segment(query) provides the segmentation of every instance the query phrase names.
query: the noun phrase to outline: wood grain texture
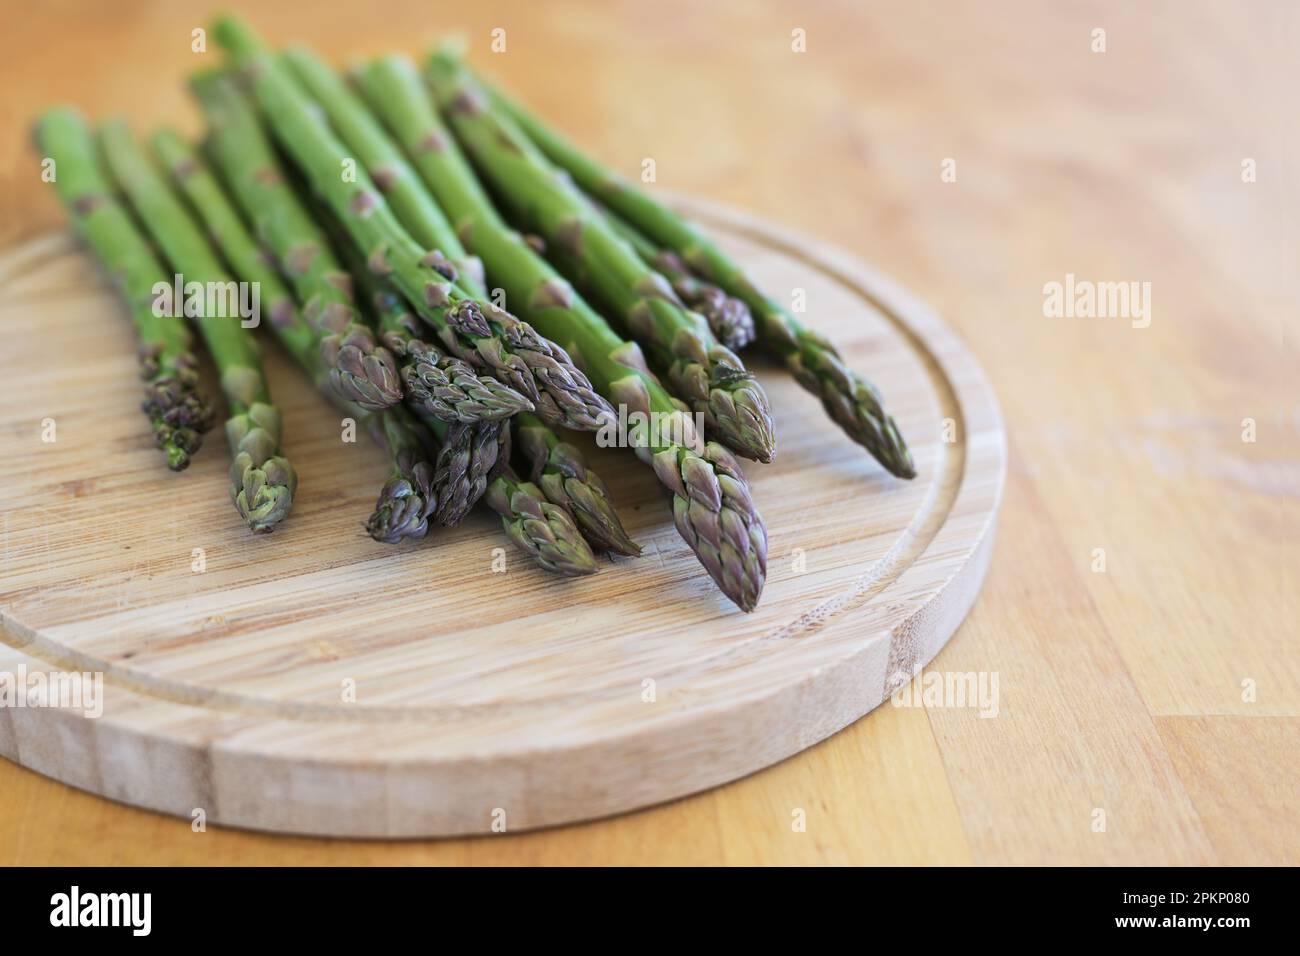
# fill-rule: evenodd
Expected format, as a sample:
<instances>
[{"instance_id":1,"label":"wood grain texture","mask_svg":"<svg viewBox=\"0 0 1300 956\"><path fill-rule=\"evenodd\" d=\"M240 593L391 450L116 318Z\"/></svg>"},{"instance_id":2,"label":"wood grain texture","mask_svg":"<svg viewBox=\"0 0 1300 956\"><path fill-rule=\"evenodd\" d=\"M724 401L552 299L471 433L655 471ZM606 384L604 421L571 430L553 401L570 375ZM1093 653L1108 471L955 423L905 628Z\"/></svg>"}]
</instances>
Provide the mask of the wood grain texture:
<instances>
[{"instance_id":1,"label":"wood grain texture","mask_svg":"<svg viewBox=\"0 0 1300 956\"><path fill-rule=\"evenodd\" d=\"M1300 440L1295 383L1300 127L1283 121L1300 81L1300 13L1274 0L990 5L973 0L813 5L772 0L732 5L614 2L524 4L485 2L452 10L415 2L386 4L383 17L304 17L319 4L281 3L255 14L273 40L308 39L329 56L420 45L449 28L464 30L475 58L595 152L633 174L653 155L662 186L740 206L848 249L915 290L960 332L996 386L1011 437L1009 486L988 581L964 626L932 666L941 672L1000 671L1002 707L995 720L951 708L883 708L795 758L724 788L639 813L586 825L466 840L384 843L280 838L213 828L197 834L184 822L106 802L0 761L0 862L516 863L1117 862L1300 862L1300 835L1273 822L1300 742L1300 663L1295 652L1300 568ZM167 120L198 128L180 81L195 64L188 32L205 19L206 3L57 3L2 8L0 118L15 131L45 102L77 101L96 117L128 110L142 124ZM0 138L0 246L43 234L63 223L23 137ZM1043 317L1041 288L1069 273L1100 281L1151 280L1153 324ZM485 53L489 29L508 29L508 54ZM808 53L790 54L791 28L807 30ZM1110 805L1105 833L1092 832L1092 811ZM1090 52L1091 30L1107 30L1107 53ZM791 832L793 809L808 809L806 832ZM939 180L943 159L956 159L957 182ZM1257 442L1240 441L1245 417L1258 423ZM1257 181L1242 182L1242 159L1257 161ZM1 440L18 440L19 424L6 416ZM1106 549L1106 573L1090 570L1097 547ZM1168 721L1195 728L1174 739Z\"/></svg>"},{"instance_id":2,"label":"wood grain texture","mask_svg":"<svg viewBox=\"0 0 1300 956\"><path fill-rule=\"evenodd\" d=\"M857 719L933 658L971 607L987 567L1005 471L1005 437L992 393L968 353L926 309L858 263L736 213L685 204L768 289L800 287L851 363L871 367L913 449L919 479L896 482L840 435L815 402L784 374L768 378L779 430L788 435L775 465L747 469L769 528L770 576L759 611L743 616L714 591L674 529L670 511L649 471L628 451L588 449L648 553L584 580L563 580L507 553L491 514L411 547L376 546L358 528L386 468L367 443L344 443L338 417L292 370L274 362L268 373L285 417L285 452L301 475L294 521L272 535L251 539L224 497L226 455L213 448L182 477L165 471L135 417L134 349L120 322L102 321L117 305L69 236L25 245L0 258L0 321L18 341L2 370L29 398L30 448L0 468L9 501L0 607L0 671L103 674L104 690L93 720L74 710L18 705L0 711L0 754L60 780L137 805L226 825L335 836L428 836L532 828L624 812L727 782L792 755ZM85 358L73 389L39 362L50 346ZM36 441L45 420L64 427L56 442Z\"/></svg>"}]
</instances>

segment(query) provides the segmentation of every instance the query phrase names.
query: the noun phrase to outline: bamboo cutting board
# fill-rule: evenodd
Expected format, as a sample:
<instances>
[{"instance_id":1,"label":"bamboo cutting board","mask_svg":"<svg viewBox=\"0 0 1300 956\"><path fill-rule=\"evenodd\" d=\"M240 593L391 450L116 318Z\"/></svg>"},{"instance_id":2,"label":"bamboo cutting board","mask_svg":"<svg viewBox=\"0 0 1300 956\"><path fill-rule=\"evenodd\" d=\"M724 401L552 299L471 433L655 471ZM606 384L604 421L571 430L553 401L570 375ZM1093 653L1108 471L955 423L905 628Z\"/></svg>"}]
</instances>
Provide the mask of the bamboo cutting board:
<instances>
[{"instance_id":1,"label":"bamboo cutting board","mask_svg":"<svg viewBox=\"0 0 1300 956\"><path fill-rule=\"evenodd\" d=\"M300 486L292 518L271 536L250 537L226 497L224 438L215 431L187 473L167 473L140 416L133 344L125 312L69 233L21 246L0 259L0 321L6 332L0 485L4 499L0 672L29 688L35 673L102 673L102 716L19 701L0 709L0 755L70 784L137 805L219 824L322 835L421 836L523 829L618 813L725 783L794 754L863 716L941 649L973 602L986 570L1005 473L1005 435L993 395L971 356L932 314L870 269L836 252L730 211L692 201L687 205L775 294L804 289L810 323L828 332L883 391L917 459L918 479L896 482L851 444L779 367L753 358L776 411L780 449L775 464L746 468L769 530L770 574L759 610L744 616L719 595L676 532L657 481L630 453L584 445L644 553L639 559L603 559L598 575L569 582L539 571L513 551L490 512L398 548L373 543L361 529L387 469L363 436L348 444L337 416L270 345L267 358Z\"/></svg>"}]
</instances>

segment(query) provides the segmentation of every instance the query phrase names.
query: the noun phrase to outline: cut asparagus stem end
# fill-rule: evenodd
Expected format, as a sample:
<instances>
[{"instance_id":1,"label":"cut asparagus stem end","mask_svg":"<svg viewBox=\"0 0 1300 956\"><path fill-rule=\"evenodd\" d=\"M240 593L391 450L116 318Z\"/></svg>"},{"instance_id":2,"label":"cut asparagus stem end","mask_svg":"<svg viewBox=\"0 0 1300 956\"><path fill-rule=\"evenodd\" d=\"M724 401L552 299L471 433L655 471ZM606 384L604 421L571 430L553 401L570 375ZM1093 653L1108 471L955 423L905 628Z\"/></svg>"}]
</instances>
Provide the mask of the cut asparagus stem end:
<instances>
[{"instance_id":1,"label":"cut asparagus stem end","mask_svg":"<svg viewBox=\"0 0 1300 956\"><path fill-rule=\"evenodd\" d=\"M226 432L233 456L229 472L231 483L231 497L237 509L254 533L269 533L289 514L297 482L296 474L287 459L277 454L280 438L279 414L274 407L261 403L252 403L248 412L227 419Z\"/></svg>"}]
</instances>

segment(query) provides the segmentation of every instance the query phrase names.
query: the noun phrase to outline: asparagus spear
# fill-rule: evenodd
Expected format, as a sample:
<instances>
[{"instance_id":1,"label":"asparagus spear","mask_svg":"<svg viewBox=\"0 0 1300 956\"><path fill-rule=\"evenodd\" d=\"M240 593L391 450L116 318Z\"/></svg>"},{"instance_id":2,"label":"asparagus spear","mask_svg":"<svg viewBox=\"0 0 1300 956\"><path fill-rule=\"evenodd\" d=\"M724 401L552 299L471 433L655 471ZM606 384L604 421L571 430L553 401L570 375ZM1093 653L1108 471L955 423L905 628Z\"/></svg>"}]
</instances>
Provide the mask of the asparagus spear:
<instances>
[{"instance_id":1,"label":"asparagus spear","mask_svg":"<svg viewBox=\"0 0 1300 956\"><path fill-rule=\"evenodd\" d=\"M81 235L113 279L130 310L138 338L141 377L146 383L142 409L150 420L156 444L164 453L169 468L177 472L186 468L212 421L212 411L198 387L197 362L191 350L191 335L182 319L154 313L154 286L160 282L170 286L170 277L121 205L103 173L92 134L80 116L70 109L55 109L42 116L36 128L36 138L44 154L55 161L55 186Z\"/></svg>"},{"instance_id":2,"label":"asparagus spear","mask_svg":"<svg viewBox=\"0 0 1300 956\"><path fill-rule=\"evenodd\" d=\"M427 423L440 441L435 464L433 487L438 497L438 507L433 516L442 525L451 526L460 522L486 491L489 483L509 460L509 429L505 422L479 422L471 424L450 424L431 418Z\"/></svg>"},{"instance_id":3,"label":"asparagus spear","mask_svg":"<svg viewBox=\"0 0 1300 956\"><path fill-rule=\"evenodd\" d=\"M314 338L299 317L296 302L280 274L249 234L238 212L230 205L221 186L213 175L198 159L189 145L173 129L164 127L154 133L152 143L156 156L176 187L202 222L206 232L241 281L257 284L263 313L267 314L273 327L301 330L301 334Z\"/></svg>"},{"instance_id":4,"label":"asparagus spear","mask_svg":"<svg viewBox=\"0 0 1300 956\"><path fill-rule=\"evenodd\" d=\"M155 149L241 281L261 283L262 296L273 303L271 326L284 346L319 387L343 411L361 420L377 443L388 453L393 471L381 490L374 512L366 524L369 535L382 542L395 543L405 537L424 537L428 517L437 506L432 489L433 468L420 426L394 407L376 413L344 400L332 388L330 378L322 360L318 333L301 316L291 293L266 260L217 180L183 140L172 131L162 129L154 137Z\"/></svg>"},{"instance_id":5,"label":"asparagus spear","mask_svg":"<svg viewBox=\"0 0 1300 956\"><path fill-rule=\"evenodd\" d=\"M444 263L436 251L426 254L402 227L364 170L352 170L352 157L317 114L286 66L272 57L249 29L234 19L221 18L214 28L215 36L250 77L253 93L282 145L365 254L372 271L389 276L417 313L438 332L441 344L456 355L484 368L533 402L539 414L548 421L583 430L595 430L612 417L612 411L562 349L537 334L530 326L490 303L479 303L463 294L437 267Z\"/></svg>"},{"instance_id":6,"label":"asparagus spear","mask_svg":"<svg viewBox=\"0 0 1300 956\"><path fill-rule=\"evenodd\" d=\"M366 524L367 533L378 542L394 544L405 538L422 539L427 532L430 519L437 510L439 502L436 486L435 467L431 460L432 449L426 433L402 406L395 406L376 413L364 413L367 426L372 436L388 453L392 467L390 477L381 490L375 508Z\"/></svg>"},{"instance_id":7,"label":"asparagus spear","mask_svg":"<svg viewBox=\"0 0 1300 956\"><path fill-rule=\"evenodd\" d=\"M540 488L550 503L563 507L573 516L587 541L594 547L630 556L640 555L641 549L627 534L610 500L608 488L599 476L588 468L579 449L563 440L535 415L524 413L513 419L514 446L529 465L528 479Z\"/></svg>"},{"instance_id":8,"label":"asparagus spear","mask_svg":"<svg viewBox=\"0 0 1300 956\"><path fill-rule=\"evenodd\" d=\"M506 115L492 109L486 97L452 59L432 58L425 74L459 141L516 219L545 237L550 254L568 275L599 298L647 348L675 391L704 416L707 429L739 454L767 462L776 454L773 425L766 395L735 353L718 342L703 317L686 309L665 277L651 269L553 166L526 145L526 138Z\"/></svg>"},{"instance_id":9,"label":"asparagus spear","mask_svg":"<svg viewBox=\"0 0 1300 956\"><path fill-rule=\"evenodd\" d=\"M298 479L288 461L279 454L282 427L279 410L272 404L252 333L241 326L238 317L201 316L196 323L218 368L230 415L226 422L226 432L233 456L230 474L232 500L254 533L269 532L288 515ZM232 290L235 284L185 208L134 141L126 125L119 121L106 124L101 132L101 142L109 168L173 268L190 282L219 283Z\"/></svg>"},{"instance_id":10,"label":"asparagus spear","mask_svg":"<svg viewBox=\"0 0 1300 956\"><path fill-rule=\"evenodd\" d=\"M258 238L272 252L303 303L303 312L311 324L323 332L319 337L321 353L329 368L329 383L341 398L369 410L379 410L401 402L402 393L396 361L388 349L380 345L352 302L350 278L330 252L314 221L299 203L281 173L251 107L225 77L213 72L196 75L190 83L213 132L208 142L212 158L235 193Z\"/></svg>"},{"instance_id":11,"label":"asparagus spear","mask_svg":"<svg viewBox=\"0 0 1300 956\"><path fill-rule=\"evenodd\" d=\"M488 419L459 420L458 416L440 413L437 394L421 395L420 384L407 393L407 404L433 433L435 458L431 489L438 502L432 517L440 524L458 524L486 491L487 483L510 458L510 430L500 414ZM372 276L363 269L355 273L368 300L370 311L390 342L412 323L403 300L384 288L382 278ZM484 375L484 379L517 400L522 397L493 378ZM420 342L407 339L408 345L421 346Z\"/></svg>"},{"instance_id":12,"label":"asparagus spear","mask_svg":"<svg viewBox=\"0 0 1300 956\"><path fill-rule=\"evenodd\" d=\"M613 229L634 248L645 263L668 280L683 303L706 318L713 333L724 346L736 352L752 343L756 334L755 324L749 308L743 300L729 295L717 285L702 280L692 273L684 261L672 250L659 247L608 209L600 208L603 215Z\"/></svg>"},{"instance_id":13,"label":"asparagus spear","mask_svg":"<svg viewBox=\"0 0 1300 956\"><path fill-rule=\"evenodd\" d=\"M453 270L448 276L470 294L480 298L485 284L482 262L467 254L443 212L433 200L400 150L349 86L326 64L307 48L299 46L286 51L284 58L308 94L322 109L342 142L353 150L401 223L422 248L441 253Z\"/></svg>"},{"instance_id":14,"label":"asparagus spear","mask_svg":"<svg viewBox=\"0 0 1300 956\"><path fill-rule=\"evenodd\" d=\"M490 376L478 376L460 359L443 355L433 346L412 337L417 326L404 301L386 285L386 281L352 261L353 274L357 277L386 343L399 355L413 359L402 370L407 404L423 420L436 439L435 461L430 490L438 501L431 517L447 527L459 523L484 493L492 476L509 461L510 430L504 420L518 411L532 408L531 402ZM485 409L483 414L470 414Z\"/></svg>"},{"instance_id":15,"label":"asparagus spear","mask_svg":"<svg viewBox=\"0 0 1300 956\"><path fill-rule=\"evenodd\" d=\"M337 293L347 291L346 275L335 262L326 241L281 174L276 159L255 118L238 92L219 76L210 74L198 78L193 86L213 124L207 148L221 168L238 204L271 244L274 256L301 267L288 270L296 294L309 309L324 301L342 302ZM373 539L385 543L424 537L438 502L433 486L433 437L399 405L373 410L343 398L334 369L325 364L321 339L330 332L308 323L297 308L283 309L271 324L276 337L327 399L359 422L387 454L392 468L365 528ZM164 136L160 145L173 162L171 167L186 170L187 196L244 281L266 281L257 244L214 177L198 157Z\"/></svg>"},{"instance_id":16,"label":"asparagus spear","mask_svg":"<svg viewBox=\"0 0 1300 956\"><path fill-rule=\"evenodd\" d=\"M520 411L532 410L533 403L490 375L478 375L468 363L419 338L420 323L405 301L387 281L369 272L351 244L343 240L338 244L376 319L382 341L398 359L407 404L421 414L450 423L468 423L502 420Z\"/></svg>"},{"instance_id":17,"label":"asparagus spear","mask_svg":"<svg viewBox=\"0 0 1300 956\"><path fill-rule=\"evenodd\" d=\"M467 245L482 257L493 280L502 284L508 297L538 328L574 349L603 395L637 413L648 416L651 427L629 429L627 437L672 495L674 517L678 530L721 589L743 610L753 610L762 590L766 567L766 532L738 461L719 443L702 444L682 406L669 395L649 371L636 344L621 339L545 260L536 255L521 237L504 223L435 112L414 68L402 58L388 57L369 65L360 78L367 99L408 152L425 181L459 229Z\"/></svg>"},{"instance_id":18,"label":"asparagus spear","mask_svg":"<svg viewBox=\"0 0 1300 956\"><path fill-rule=\"evenodd\" d=\"M485 84L495 106L505 111L543 153L572 176L577 185L659 245L676 253L695 274L745 302L756 320L759 344L768 352L783 361L801 386L820 398L829 416L854 440L866 448L890 473L907 480L916 476L914 463L894 420L885 412L879 391L863 376L849 368L833 344L823 335L803 325L790 312L758 288L742 268L689 221L577 149L532 112ZM444 51L435 55L445 59L451 55Z\"/></svg>"},{"instance_id":19,"label":"asparagus spear","mask_svg":"<svg viewBox=\"0 0 1300 956\"><path fill-rule=\"evenodd\" d=\"M508 472L494 479L486 497L488 504L501 515L503 526L514 543L544 569L568 576L579 576L593 573L597 570L594 555L566 509L547 501L538 487Z\"/></svg>"}]
</instances>

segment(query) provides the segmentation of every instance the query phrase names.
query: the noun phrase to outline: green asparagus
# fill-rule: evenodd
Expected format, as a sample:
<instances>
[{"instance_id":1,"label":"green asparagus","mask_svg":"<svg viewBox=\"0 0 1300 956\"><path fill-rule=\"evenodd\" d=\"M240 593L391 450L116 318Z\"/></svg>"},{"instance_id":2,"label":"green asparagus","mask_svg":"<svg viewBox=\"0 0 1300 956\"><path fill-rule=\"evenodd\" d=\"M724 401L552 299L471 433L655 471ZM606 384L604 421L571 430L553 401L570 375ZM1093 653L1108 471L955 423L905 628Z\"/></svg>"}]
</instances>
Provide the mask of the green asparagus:
<instances>
[{"instance_id":1,"label":"green asparagus","mask_svg":"<svg viewBox=\"0 0 1300 956\"><path fill-rule=\"evenodd\" d=\"M407 337L415 325L402 300L384 286L384 280L354 266L371 314L391 345L401 344L395 353L422 356L430 360L420 383L413 376L403 376L409 385L406 403L432 435L433 464L429 490L435 501L430 518L448 527L459 523L484 493L493 475L508 462L510 430L501 411L521 400L528 409L532 404L490 376L474 377L472 370L450 373L473 390L464 401L458 401L455 406L444 406L437 391L426 389L434 371L445 377L450 367L468 368L460 359L443 355L433 346ZM469 408L474 402L473 393L491 399L492 416L456 415L455 408ZM452 385L457 393L465 391Z\"/></svg>"},{"instance_id":2,"label":"green asparagus","mask_svg":"<svg viewBox=\"0 0 1300 956\"><path fill-rule=\"evenodd\" d=\"M393 212L415 241L424 249L441 253L453 269L448 276L471 295L481 298L485 282L482 263L466 253L444 213L433 200L400 150L353 91L336 72L305 47L293 47L283 56L309 95L324 111L341 142L356 152L358 161L381 191Z\"/></svg>"},{"instance_id":3,"label":"green asparagus","mask_svg":"<svg viewBox=\"0 0 1300 956\"><path fill-rule=\"evenodd\" d=\"M366 325L351 299L351 279L327 248L313 219L297 202L284 200L293 191L282 175L252 109L226 76L208 71L192 77L191 87L210 125L209 149L212 159L237 197L259 240L271 251L303 304L302 313L322 334L318 337L323 358L329 368L329 382L340 397L371 411L398 404L403 396L395 358L375 338L373 331Z\"/></svg>"},{"instance_id":4,"label":"green asparagus","mask_svg":"<svg viewBox=\"0 0 1300 956\"><path fill-rule=\"evenodd\" d=\"M868 380L848 367L834 345L823 335L805 326L789 311L759 289L742 268L689 221L583 153L528 110L491 87L486 87L495 104L509 115L550 160L566 170L578 186L659 245L674 252L699 276L745 302L756 320L759 345L784 362L801 386L820 398L828 415L854 440L866 448L890 473L907 480L916 476L913 460L894 420L885 412L879 392Z\"/></svg>"},{"instance_id":5,"label":"green asparagus","mask_svg":"<svg viewBox=\"0 0 1300 956\"><path fill-rule=\"evenodd\" d=\"M602 302L650 352L657 366L665 373L671 388L705 418L706 431L740 454L766 462L775 456L775 438L767 396L736 354L717 341L703 317L686 309L666 279L650 268L551 164L525 145L526 139L504 112L496 111L474 82L452 59L433 57L425 74L461 145L519 223L543 235L548 245L548 253L566 274Z\"/></svg>"},{"instance_id":6,"label":"green asparagus","mask_svg":"<svg viewBox=\"0 0 1300 956\"><path fill-rule=\"evenodd\" d=\"M212 129L208 147L249 220L255 223L273 255L283 262L301 300L310 304L328 302L328 311L347 315L349 322L369 330L360 311L352 304L348 273L334 256L327 236L288 183L250 105L228 80L212 73L198 76L193 85ZM416 325L408 315L396 328L381 335L386 356L394 356L394 367L407 387L407 402L427 413L455 422L502 418L531 403L489 376L479 376L463 361L415 339ZM353 390L335 387L342 397L359 398ZM364 269L352 271L364 284L370 276ZM315 332L308 328L305 335L314 340Z\"/></svg>"},{"instance_id":7,"label":"green asparagus","mask_svg":"<svg viewBox=\"0 0 1300 956\"><path fill-rule=\"evenodd\" d=\"M428 433L415 422L403 406L395 406L376 413L366 413L365 422L372 436L388 453L392 468L391 476L382 488L375 507L366 524L367 533L378 542L394 544L405 538L423 539L439 503L435 486L435 467L431 459L434 453Z\"/></svg>"},{"instance_id":8,"label":"green asparagus","mask_svg":"<svg viewBox=\"0 0 1300 956\"><path fill-rule=\"evenodd\" d=\"M554 424L594 431L612 418L612 411L562 349L537 334L530 326L494 305L469 298L436 268L444 259L436 252L426 254L402 227L364 170L356 169L348 150L338 141L283 64L271 56L249 28L231 18L221 18L213 29L216 37L250 79L253 93L279 141L362 250L372 271L389 276L419 315L437 331L442 345L457 356L485 369L532 401L541 416Z\"/></svg>"},{"instance_id":9,"label":"green asparagus","mask_svg":"<svg viewBox=\"0 0 1300 956\"><path fill-rule=\"evenodd\" d=\"M503 221L434 111L414 68L402 58L389 57L370 64L360 79L366 98L408 152L425 181L459 229L468 247L482 257L493 281L501 283L510 301L551 337L571 347L602 394L641 418L624 435L672 494L674 518L678 530L722 591L744 611L755 608L765 579L767 548L766 530L753 504L742 468L728 450L718 443L702 444L690 418L649 371L637 345L619 338L602 318L573 291L567 282Z\"/></svg>"},{"instance_id":10,"label":"green asparagus","mask_svg":"<svg viewBox=\"0 0 1300 956\"><path fill-rule=\"evenodd\" d=\"M383 279L374 275L346 253L356 254L355 246L340 241L344 257L376 319L382 341L397 358L407 404L421 414L447 422L467 424L480 421L497 421L534 407L529 400L491 376L477 374L469 364L419 338L421 324L402 297Z\"/></svg>"},{"instance_id":11,"label":"green asparagus","mask_svg":"<svg viewBox=\"0 0 1300 956\"><path fill-rule=\"evenodd\" d=\"M194 84L206 111L215 109L208 147L249 222L261 223L275 255L304 265L310 258L315 265L289 271L297 296L309 305L333 298L347 287L324 238L284 179L276 159L249 108L221 78L208 74ZM344 398L322 356L321 338L328 333L308 323L297 308L283 309L271 324L274 333L309 378L340 411L358 421L387 454L392 468L365 528L373 539L394 544L404 538L423 538L438 501L433 490L432 437L398 405L372 410ZM187 196L242 280L267 282L257 244L213 176L193 153L184 153L180 142L166 143L160 144L178 167L189 170ZM269 280L271 289L280 281L277 275ZM211 186L195 187L196 180Z\"/></svg>"},{"instance_id":12,"label":"green asparagus","mask_svg":"<svg viewBox=\"0 0 1300 956\"><path fill-rule=\"evenodd\" d=\"M240 21L226 17L212 31L228 57L224 70L205 72L192 84L211 129L199 150L168 128L155 134L148 157L121 122L107 124L97 138L70 109L52 110L36 126L37 143L57 165L56 188L83 237L127 302L140 345L145 411L170 468L185 469L214 417L199 392L190 318L214 359L227 401L231 499L253 532L271 531L286 517L297 494L295 472L279 451L282 429L252 333L238 320L262 316L287 351L336 409L360 423L385 452L389 471L365 530L376 540L394 543L461 520L480 498L498 513L508 537L541 568L568 576L594 573L597 552L640 554L613 506L609 489L559 427L596 431L598 445L629 445L669 492L675 525L719 588L745 612L755 609L765 582L768 537L737 456L772 461L776 440L767 395L736 354L753 341L779 358L843 429L895 476L915 477L914 461L874 386L847 367L833 345L768 296L693 223L588 157L445 51L432 54L422 69L394 56L342 74L301 46L275 55ZM605 310L618 333L588 302Z\"/></svg>"},{"instance_id":13,"label":"green asparagus","mask_svg":"<svg viewBox=\"0 0 1300 956\"><path fill-rule=\"evenodd\" d=\"M225 427L233 458L230 473L232 500L254 533L271 532L290 510L297 479L288 461L279 454L282 427L279 410L272 404L254 340L237 316L203 315L196 322L219 371L230 414ZM124 122L106 123L100 136L108 167L173 268L190 282L215 283L227 290L237 287L184 206L133 140Z\"/></svg>"},{"instance_id":14,"label":"green asparagus","mask_svg":"<svg viewBox=\"0 0 1300 956\"><path fill-rule=\"evenodd\" d=\"M629 556L639 556L641 549L627 534L611 502L607 486L597 474L588 468L579 449L563 440L535 415L524 413L513 419L513 446L521 458L527 462L529 480L540 488L550 503L563 507L573 516L586 539L593 547Z\"/></svg>"},{"instance_id":15,"label":"green asparagus","mask_svg":"<svg viewBox=\"0 0 1300 956\"><path fill-rule=\"evenodd\" d=\"M119 202L101 169L95 139L81 117L70 109L54 109L42 116L35 130L40 149L54 162L54 184L80 233L114 281L129 308L138 336L141 377L146 383L143 410L149 418L156 444L163 450L169 469L185 470L212 422L212 411L200 391L197 368L189 331L182 318L157 313L153 306L158 282L170 286L172 280Z\"/></svg>"},{"instance_id":16,"label":"green asparagus","mask_svg":"<svg viewBox=\"0 0 1300 956\"><path fill-rule=\"evenodd\" d=\"M521 481L508 471L492 482L485 499L489 505L501 515L503 526L514 543L544 569L567 576L591 575L597 570L594 555L568 512L563 508L548 501L536 485Z\"/></svg>"},{"instance_id":17,"label":"green asparagus","mask_svg":"<svg viewBox=\"0 0 1300 956\"><path fill-rule=\"evenodd\" d=\"M190 147L174 129L164 127L155 132L151 141L156 155L175 186L201 220L206 232L241 281L257 284L262 311L268 318L273 327L304 328L298 315L297 304L277 269L250 235L239 214L227 199L224 190L210 170L203 165Z\"/></svg>"},{"instance_id":18,"label":"green asparagus","mask_svg":"<svg viewBox=\"0 0 1300 956\"><path fill-rule=\"evenodd\" d=\"M611 211L597 206L616 232L635 249L644 262L667 279L683 303L706 318L713 333L724 346L736 352L752 343L756 334L755 324L749 308L743 300L729 295L717 285L702 280L692 273L684 261L672 250L661 248L633 228Z\"/></svg>"},{"instance_id":19,"label":"green asparagus","mask_svg":"<svg viewBox=\"0 0 1300 956\"><path fill-rule=\"evenodd\" d=\"M459 523L485 492L489 483L509 460L510 430L505 422L479 422L471 424L448 424L437 419L427 419L427 423L439 440L433 485L439 504L433 516L440 524L451 526Z\"/></svg>"}]
</instances>

